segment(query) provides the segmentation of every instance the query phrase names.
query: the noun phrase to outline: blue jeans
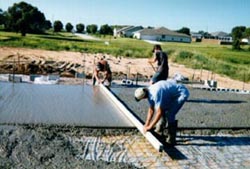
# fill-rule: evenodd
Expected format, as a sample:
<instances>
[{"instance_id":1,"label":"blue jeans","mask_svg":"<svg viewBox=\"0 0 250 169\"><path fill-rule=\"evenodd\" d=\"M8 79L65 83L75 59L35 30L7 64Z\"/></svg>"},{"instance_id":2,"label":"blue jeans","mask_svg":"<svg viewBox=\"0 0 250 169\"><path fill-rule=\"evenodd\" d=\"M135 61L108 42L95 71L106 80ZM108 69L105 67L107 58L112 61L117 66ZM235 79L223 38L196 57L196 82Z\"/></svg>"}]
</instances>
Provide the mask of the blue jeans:
<instances>
[{"instance_id":1,"label":"blue jeans","mask_svg":"<svg viewBox=\"0 0 250 169\"><path fill-rule=\"evenodd\" d=\"M152 82L155 83L161 80L167 80L168 76L168 72L156 72L151 79Z\"/></svg>"}]
</instances>

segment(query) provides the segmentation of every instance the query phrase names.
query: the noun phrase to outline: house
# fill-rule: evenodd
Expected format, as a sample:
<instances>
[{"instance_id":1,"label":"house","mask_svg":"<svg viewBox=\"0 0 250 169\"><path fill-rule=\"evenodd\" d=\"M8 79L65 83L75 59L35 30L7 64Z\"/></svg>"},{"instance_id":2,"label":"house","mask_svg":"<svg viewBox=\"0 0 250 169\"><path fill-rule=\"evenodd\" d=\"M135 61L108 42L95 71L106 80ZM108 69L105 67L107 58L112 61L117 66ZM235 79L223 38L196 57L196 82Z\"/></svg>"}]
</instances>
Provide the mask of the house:
<instances>
[{"instance_id":1,"label":"house","mask_svg":"<svg viewBox=\"0 0 250 169\"><path fill-rule=\"evenodd\" d=\"M114 29L113 33L114 32L113 36L116 37L133 37L134 32L138 31L139 30L143 29L143 27L141 26L128 26L124 27L120 29L117 30L115 27Z\"/></svg>"},{"instance_id":2,"label":"house","mask_svg":"<svg viewBox=\"0 0 250 169\"><path fill-rule=\"evenodd\" d=\"M195 32L191 32L191 37L194 38L198 39L202 39L203 35L200 33Z\"/></svg>"},{"instance_id":3,"label":"house","mask_svg":"<svg viewBox=\"0 0 250 169\"><path fill-rule=\"evenodd\" d=\"M227 45L231 45L233 41L232 37L227 33L220 31L216 32L209 33L209 36L205 37L203 37L202 42L202 43L211 44Z\"/></svg>"},{"instance_id":4,"label":"house","mask_svg":"<svg viewBox=\"0 0 250 169\"><path fill-rule=\"evenodd\" d=\"M200 33L195 32L191 32L192 41L195 42L201 42L201 41L203 37L204 36Z\"/></svg>"},{"instance_id":5,"label":"house","mask_svg":"<svg viewBox=\"0 0 250 169\"><path fill-rule=\"evenodd\" d=\"M134 38L140 39L143 40L163 41L172 42L183 42L190 43L191 41L191 37L188 35L180 33L175 32L168 29L164 27L160 27L160 28L153 29L147 28L140 30L134 33Z\"/></svg>"},{"instance_id":6,"label":"house","mask_svg":"<svg viewBox=\"0 0 250 169\"><path fill-rule=\"evenodd\" d=\"M220 31L216 32L214 32L210 33L212 37L212 39L216 39L221 41L222 42L232 42L232 37L227 33Z\"/></svg>"}]
</instances>

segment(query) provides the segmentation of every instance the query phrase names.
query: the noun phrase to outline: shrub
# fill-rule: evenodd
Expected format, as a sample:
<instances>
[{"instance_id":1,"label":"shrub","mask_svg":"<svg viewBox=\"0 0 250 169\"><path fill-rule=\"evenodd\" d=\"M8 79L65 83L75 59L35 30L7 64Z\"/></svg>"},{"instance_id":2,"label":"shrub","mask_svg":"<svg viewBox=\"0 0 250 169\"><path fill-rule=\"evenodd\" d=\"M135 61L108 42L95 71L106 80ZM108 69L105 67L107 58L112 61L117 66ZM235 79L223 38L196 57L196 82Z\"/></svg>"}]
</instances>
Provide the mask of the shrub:
<instances>
[{"instance_id":1,"label":"shrub","mask_svg":"<svg viewBox=\"0 0 250 169\"><path fill-rule=\"evenodd\" d=\"M133 53L133 51L131 50L126 50L123 52L123 56L127 57L131 57Z\"/></svg>"},{"instance_id":2,"label":"shrub","mask_svg":"<svg viewBox=\"0 0 250 169\"><path fill-rule=\"evenodd\" d=\"M200 54L196 55L194 55L194 59L199 63L202 65L210 63L209 62L208 58L207 58L204 56Z\"/></svg>"},{"instance_id":3,"label":"shrub","mask_svg":"<svg viewBox=\"0 0 250 169\"><path fill-rule=\"evenodd\" d=\"M193 53L186 51L182 51L178 54L180 55L177 55L178 58L182 60L187 59L191 59L193 55Z\"/></svg>"}]
</instances>

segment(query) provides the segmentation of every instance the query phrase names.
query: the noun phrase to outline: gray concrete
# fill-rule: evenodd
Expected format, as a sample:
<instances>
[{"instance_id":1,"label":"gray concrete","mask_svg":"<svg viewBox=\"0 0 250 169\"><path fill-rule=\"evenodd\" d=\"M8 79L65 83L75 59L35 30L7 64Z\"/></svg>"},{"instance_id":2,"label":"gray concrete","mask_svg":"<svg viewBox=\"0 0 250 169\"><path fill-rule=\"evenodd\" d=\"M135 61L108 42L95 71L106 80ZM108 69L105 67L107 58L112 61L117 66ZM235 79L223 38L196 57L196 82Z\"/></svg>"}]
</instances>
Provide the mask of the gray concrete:
<instances>
[{"instance_id":1,"label":"gray concrete","mask_svg":"<svg viewBox=\"0 0 250 169\"><path fill-rule=\"evenodd\" d=\"M188 100L178 114L176 118L179 120L179 127L188 128L250 128L250 94L244 94L228 92L209 91L200 89L189 88L190 92L190 96ZM131 87L113 86L112 90L138 117L145 121L147 113L148 104L146 99L139 102L134 101L134 92L136 89L136 87Z\"/></svg>"},{"instance_id":2,"label":"gray concrete","mask_svg":"<svg viewBox=\"0 0 250 169\"><path fill-rule=\"evenodd\" d=\"M109 129L92 129L67 126L51 127L49 124L43 127L0 125L0 168L94 168L168 168L172 169L179 168L205 168L209 169L232 168L250 168L250 148L249 131L238 134L225 134L220 132L212 134L187 134L182 131L177 133L177 145L173 148L168 148L162 153L157 152L145 139L137 130ZM104 94L97 87L87 86L40 85L22 84L0 83L0 123L18 123L75 124L83 126L92 124L105 125L118 125L126 121L121 112L111 102L106 100ZM242 95L228 93L214 92L190 89L191 95L188 102L185 105L178 116L180 122L180 126L203 127L249 126L249 95ZM136 88L120 88L111 88L142 120L145 120L147 105L146 101L137 103L133 99L133 93ZM99 110L96 112L92 109Z\"/></svg>"},{"instance_id":3,"label":"gray concrete","mask_svg":"<svg viewBox=\"0 0 250 169\"><path fill-rule=\"evenodd\" d=\"M75 125L91 127L133 127L133 125L120 111L113 103L106 99L105 95L98 86L80 85L39 85L24 83L14 83L0 82L0 123L3 124L50 124Z\"/></svg>"}]
</instances>

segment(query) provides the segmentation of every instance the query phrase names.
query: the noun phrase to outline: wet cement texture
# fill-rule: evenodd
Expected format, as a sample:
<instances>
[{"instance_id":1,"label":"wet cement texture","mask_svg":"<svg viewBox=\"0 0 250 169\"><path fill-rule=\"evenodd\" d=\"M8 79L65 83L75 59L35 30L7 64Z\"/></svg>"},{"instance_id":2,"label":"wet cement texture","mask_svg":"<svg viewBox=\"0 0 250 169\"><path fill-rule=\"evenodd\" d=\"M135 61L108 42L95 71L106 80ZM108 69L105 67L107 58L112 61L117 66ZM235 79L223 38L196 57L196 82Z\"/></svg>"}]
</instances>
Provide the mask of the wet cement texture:
<instances>
[{"instance_id":1,"label":"wet cement texture","mask_svg":"<svg viewBox=\"0 0 250 169\"><path fill-rule=\"evenodd\" d=\"M164 152L157 152L143 136L135 129L97 129L82 127L60 123L57 125L34 123L33 124L11 125L0 125L0 168L86 168L90 169L103 168L117 169L130 168L203 168L211 169L230 168L250 168L250 135L249 130L240 131L238 133L229 134L228 130L225 132L217 131L212 134L201 133L197 134L179 131L177 135L177 141L178 145L173 148L166 148ZM249 104L250 96L246 95L230 93L219 93L194 89L190 89L191 96L177 117L178 118L180 127L211 127L250 126L249 120ZM146 117L147 104L146 100L138 103L134 101L133 94L136 88L118 87L113 87L112 90L134 113L144 121ZM3 109L15 107L24 103L16 101L10 104L1 95L1 112L6 120L8 116ZM49 89L50 96L55 95L59 89L63 94L65 88L57 89L61 85L54 85L57 87ZM50 103L44 95L42 102L52 106L56 102ZM66 95L70 96L77 91L71 89L71 84ZM19 93L28 92L28 88L24 87ZM21 93L15 99L24 99ZM32 93L36 93L36 89L31 88ZM13 93L8 93L8 98L12 97ZM68 103L72 101L65 98ZM78 100L83 98L79 95ZM47 114L44 111L39 113ZM32 100L32 98L24 98ZM3 120L1 115L0 120ZM13 104L17 106L10 106Z\"/></svg>"},{"instance_id":2,"label":"wet cement texture","mask_svg":"<svg viewBox=\"0 0 250 169\"><path fill-rule=\"evenodd\" d=\"M48 168L83 168L93 169L100 168L118 169L135 168L159 168L174 169L178 168L182 169L191 168L219 169L224 168L241 168L246 169L250 167L250 140L249 136L239 135L226 135L219 133L212 135L194 135L178 133L177 139L178 145L172 148L168 148L162 153L156 151L137 130L97 129L91 129L61 126L56 127L42 126L0 126L0 168L35 168L39 169Z\"/></svg>"},{"instance_id":3,"label":"wet cement texture","mask_svg":"<svg viewBox=\"0 0 250 169\"><path fill-rule=\"evenodd\" d=\"M86 168L90 169L101 168L108 168L112 169L123 168L138 168L131 163L136 161L131 158L131 160L127 154L125 144L128 144L132 141L130 136L133 132L128 132L116 130L97 130L60 126L56 127L22 126L24 127L16 126L1 126L0 128L0 168L34 168L38 169L49 168L60 168L64 169L79 168Z\"/></svg>"},{"instance_id":4,"label":"wet cement texture","mask_svg":"<svg viewBox=\"0 0 250 169\"><path fill-rule=\"evenodd\" d=\"M12 83L2 82L0 85L1 88L0 93L0 124L50 124L74 125L90 127L133 127L133 125L120 111L113 103L106 99L106 95L97 86L81 85L43 85L23 83Z\"/></svg>"}]
</instances>

